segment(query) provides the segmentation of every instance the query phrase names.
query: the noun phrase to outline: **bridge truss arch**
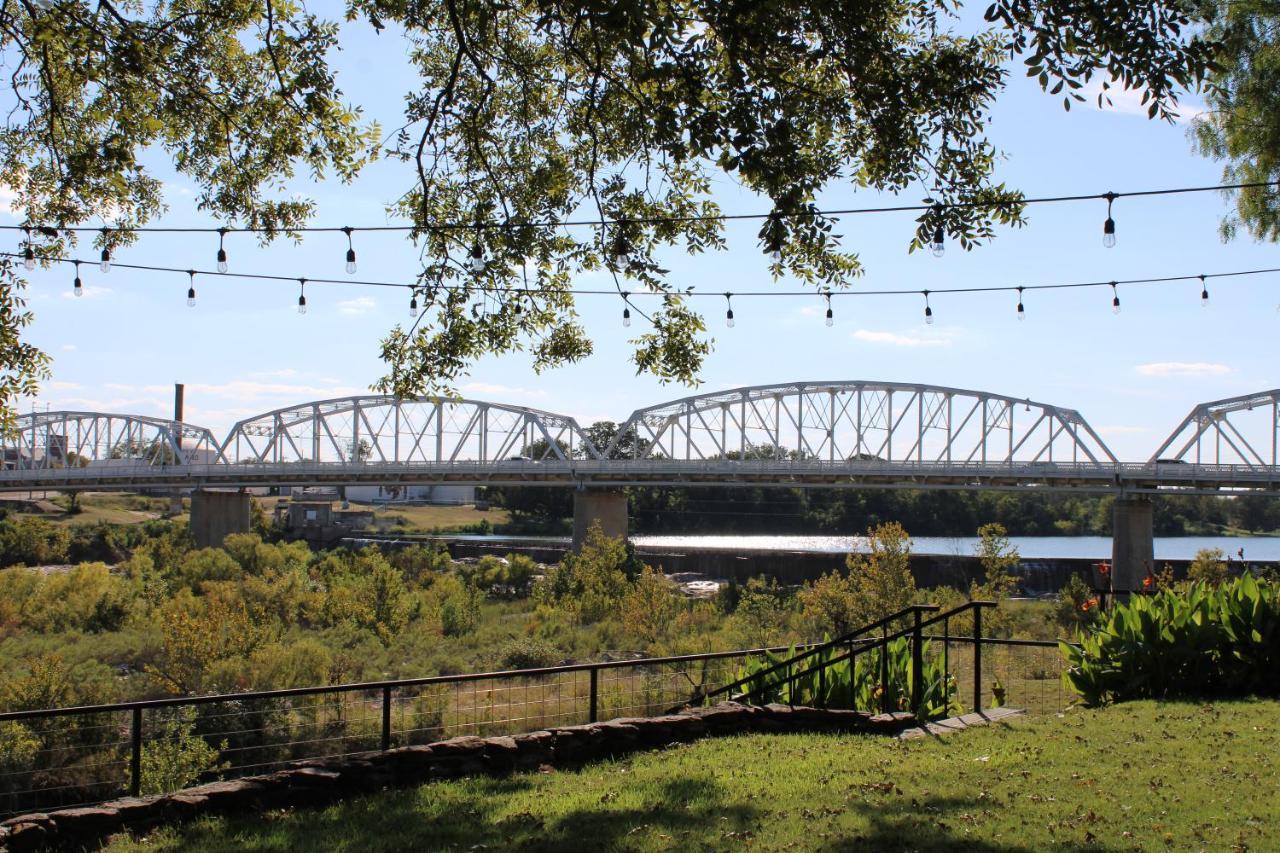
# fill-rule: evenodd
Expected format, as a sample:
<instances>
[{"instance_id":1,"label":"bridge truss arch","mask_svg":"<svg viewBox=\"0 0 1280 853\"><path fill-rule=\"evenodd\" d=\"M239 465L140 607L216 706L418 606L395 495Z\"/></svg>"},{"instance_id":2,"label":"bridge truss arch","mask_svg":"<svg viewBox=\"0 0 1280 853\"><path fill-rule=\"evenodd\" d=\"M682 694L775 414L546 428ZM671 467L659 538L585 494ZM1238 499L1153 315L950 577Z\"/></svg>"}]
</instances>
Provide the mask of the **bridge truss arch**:
<instances>
[{"instance_id":1,"label":"bridge truss arch","mask_svg":"<svg viewBox=\"0 0 1280 853\"><path fill-rule=\"evenodd\" d=\"M985 392L915 384L860 381L828 381L752 386L688 397L635 411L621 427L605 456L618 456L620 447L628 447L630 458L663 458L689 461L704 460L765 459L802 461L979 465L1057 463L1104 467L1116 465L1116 457L1076 410Z\"/></svg>"},{"instance_id":2,"label":"bridge truss arch","mask_svg":"<svg viewBox=\"0 0 1280 853\"><path fill-rule=\"evenodd\" d=\"M267 412L236 423L220 448L229 463L336 463L351 466L370 464L410 464L493 463L514 460L537 462L567 462L574 457L599 458L600 454L574 418L531 408L470 400L435 397L399 398L388 395L365 395L311 402Z\"/></svg>"},{"instance_id":3,"label":"bridge truss arch","mask_svg":"<svg viewBox=\"0 0 1280 853\"><path fill-rule=\"evenodd\" d=\"M1171 462L1210 465L1239 465L1254 469L1280 469L1280 388L1200 404L1194 408L1153 454L1150 463Z\"/></svg>"},{"instance_id":4,"label":"bridge truss arch","mask_svg":"<svg viewBox=\"0 0 1280 853\"><path fill-rule=\"evenodd\" d=\"M222 461L219 443L208 429L190 424L137 415L80 411L48 411L18 415L13 434L0 436L0 451L3 455L3 467L8 470L27 470L81 468L131 468L153 466L212 464Z\"/></svg>"}]
</instances>

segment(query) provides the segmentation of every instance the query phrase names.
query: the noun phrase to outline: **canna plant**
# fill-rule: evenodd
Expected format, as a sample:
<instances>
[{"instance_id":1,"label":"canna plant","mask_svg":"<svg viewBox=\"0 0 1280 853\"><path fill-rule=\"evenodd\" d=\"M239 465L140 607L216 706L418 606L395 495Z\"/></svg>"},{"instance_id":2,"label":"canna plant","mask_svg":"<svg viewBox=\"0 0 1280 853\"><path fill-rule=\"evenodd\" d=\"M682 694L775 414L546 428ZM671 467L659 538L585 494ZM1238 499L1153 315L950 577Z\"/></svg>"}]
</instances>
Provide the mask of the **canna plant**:
<instances>
[{"instance_id":1,"label":"canna plant","mask_svg":"<svg viewBox=\"0 0 1280 853\"><path fill-rule=\"evenodd\" d=\"M1093 706L1132 699L1184 696L1280 695L1280 586L1245 576L1215 587L1201 582L1161 590L1152 596L1136 596L1118 605L1076 644L1059 644L1069 666L1062 677L1084 705Z\"/></svg>"}]
</instances>

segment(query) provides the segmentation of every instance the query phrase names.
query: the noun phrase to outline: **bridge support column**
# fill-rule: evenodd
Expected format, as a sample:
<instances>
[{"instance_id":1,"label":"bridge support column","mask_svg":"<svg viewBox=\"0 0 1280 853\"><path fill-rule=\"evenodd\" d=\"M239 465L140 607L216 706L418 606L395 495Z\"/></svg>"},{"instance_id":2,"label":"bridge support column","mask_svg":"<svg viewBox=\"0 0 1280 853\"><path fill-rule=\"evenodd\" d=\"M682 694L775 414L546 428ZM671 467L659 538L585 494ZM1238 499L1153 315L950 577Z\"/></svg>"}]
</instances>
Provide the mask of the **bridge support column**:
<instances>
[{"instance_id":1,"label":"bridge support column","mask_svg":"<svg viewBox=\"0 0 1280 853\"><path fill-rule=\"evenodd\" d=\"M1141 590L1143 580L1154 568L1153 503L1147 498L1119 498L1114 501L1113 514L1113 547L1111 580L1113 589L1121 591Z\"/></svg>"},{"instance_id":2,"label":"bridge support column","mask_svg":"<svg viewBox=\"0 0 1280 853\"><path fill-rule=\"evenodd\" d=\"M197 548L221 547L226 536L233 533L248 533L251 528L250 518L251 496L246 492L212 491L195 490L191 495L190 527Z\"/></svg>"},{"instance_id":3,"label":"bridge support column","mask_svg":"<svg viewBox=\"0 0 1280 853\"><path fill-rule=\"evenodd\" d=\"M628 503L626 493L620 489L580 489L574 491L574 518L572 548L575 553L580 552L592 524L598 522L606 536L626 538L628 531Z\"/></svg>"}]
</instances>

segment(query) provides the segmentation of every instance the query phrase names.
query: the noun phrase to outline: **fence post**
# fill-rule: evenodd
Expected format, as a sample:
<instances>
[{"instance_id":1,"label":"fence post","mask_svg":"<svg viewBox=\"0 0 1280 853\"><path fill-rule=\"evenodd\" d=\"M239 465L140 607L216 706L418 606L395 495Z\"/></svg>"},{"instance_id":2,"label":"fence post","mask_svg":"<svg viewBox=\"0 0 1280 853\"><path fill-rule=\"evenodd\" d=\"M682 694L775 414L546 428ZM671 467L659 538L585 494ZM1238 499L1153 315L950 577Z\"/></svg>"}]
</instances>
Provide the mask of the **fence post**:
<instances>
[{"instance_id":1,"label":"fence post","mask_svg":"<svg viewBox=\"0 0 1280 853\"><path fill-rule=\"evenodd\" d=\"M390 685L384 685L382 689L382 724L381 747L382 751L390 750L392 729L391 722L391 691L392 689Z\"/></svg>"},{"instance_id":2,"label":"fence post","mask_svg":"<svg viewBox=\"0 0 1280 853\"><path fill-rule=\"evenodd\" d=\"M982 630L981 623L982 605L976 603L974 607L973 624L974 628L973 643L974 675L974 697L973 708L974 712L981 712L982 680L982 653L981 648Z\"/></svg>"},{"instance_id":3,"label":"fence post","mask_svg":"<svg viewBox=\"0 0 1280 853\"><path fill-rule=\"evenodd\" d=\"M141 793L142 728L142 707L135 707L132 711L131 740L131 768L130 795L136 797Z\"/></svg>"},{"instance_id":4,"label":"fence post","mask_svg":"<svg viewBox=\"0 0 1280 853\"><path fill-rule=\"evenodd\" d=\"M595 723L598 718L598 668L594 667L589 670L590 676L589 699L589 722Z\"/></svg>"},{"instance_id":5,"label":"fence post","mask_svg":"<svg viewBox=\"0 0 1280 853\"><path fill-rule=\"evenodd\" d=\"M849 708L852 710L857 710L856 675L856 666L855 641L851 639L849 643Z\"/></svg>"},{"instance_id":6,"label":"fence post","mask_svg":"<svg viewBox=\"0 0 1280 853\"><path fill-rule=\"evenodd\" d=\"M921 611L917 608L914 612L914 624L912 634L912 662L911 699L913 712L919 715L923 700L923 641L921 623Z\"/></svg>"},{"instance_id":7,"label":"fence post","mask_svg":"<svg viewBox=\"0 0 1280 853\"><path fill-rule=\"evenodd\" d=\"M879 685L881 694L880 701L880 712L887 712L889 708L888 673L887 635L888 629L887 623L882 629L882 635L880 647L880 680Z\"/></svg>"}]
</instances>

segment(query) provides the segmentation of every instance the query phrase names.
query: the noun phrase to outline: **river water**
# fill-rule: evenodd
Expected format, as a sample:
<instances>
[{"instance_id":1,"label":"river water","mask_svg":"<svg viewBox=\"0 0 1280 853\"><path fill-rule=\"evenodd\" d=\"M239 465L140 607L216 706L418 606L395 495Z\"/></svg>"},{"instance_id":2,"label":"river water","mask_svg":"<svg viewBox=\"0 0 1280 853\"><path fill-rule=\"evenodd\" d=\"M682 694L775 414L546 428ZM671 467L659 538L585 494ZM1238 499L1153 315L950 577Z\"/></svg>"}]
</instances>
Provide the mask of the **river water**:
<instances>
[{"instance_id":1,"label":"river water","mask_svg":"<svg viewBox=\"0 0 1280 853\"><path fill-rule=\"evenodd\" d=\"M637 535L630 538L638 548L667 550L778 551L840 554L867 548L865 537L810 535ZM1242 548L1245 559L1262 562L1280 561L1280 537L1253 536L1247 537L1157 537L1154 542L1156 560L1191 560L1199 549L1218 548L1234 558ZM1112 545L1110 537L1086 536L1065 537L1011 537L1010 541L1024 559L1110 559ZM917 554L953 556L974 554L979 540L975 537L913 537L911 550ZM514 541L568 544L569 540L563 537L483 536L456 536L449 539L499 542Z\"/></svg>"}]
</instances>

